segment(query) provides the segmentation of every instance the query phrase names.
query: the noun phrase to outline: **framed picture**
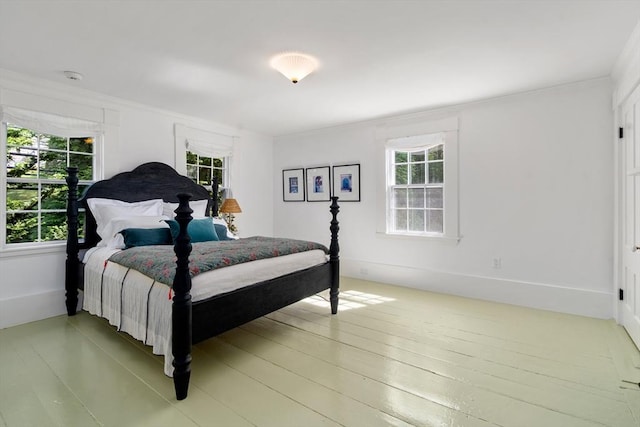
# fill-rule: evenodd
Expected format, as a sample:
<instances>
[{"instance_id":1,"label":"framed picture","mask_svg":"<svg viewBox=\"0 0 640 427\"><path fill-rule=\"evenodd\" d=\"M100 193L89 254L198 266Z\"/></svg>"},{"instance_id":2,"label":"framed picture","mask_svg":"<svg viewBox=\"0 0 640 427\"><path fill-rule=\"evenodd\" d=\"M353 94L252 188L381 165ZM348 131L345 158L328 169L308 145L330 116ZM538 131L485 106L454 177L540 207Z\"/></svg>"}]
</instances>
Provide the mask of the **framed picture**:
<instances>
[{"instance_id":1,"label":"framed picture","mask_svg":"<svg viewBox=\"0 0 640 427\"><path fill-rule=\"evenodd\" d=\"M303 167L298 169L287 169L283 170L283 200L286 202L305 201L305 194L304 171Z\"/></svg>"},{"instance_id":2,"label":"framed picture","mask_svg":"<svg viewBox=\"0 0 640 427\"><path fill-rule=\"evenodd\" d=\"M351 164L349 165L345 165L333 166L333 180L334 184L333 189L333 195L338 197L340 202L346 202L350 201L357 202L361 201L360 194L360 164Z\"/></svg>"},{"instance_id":3,"label":"framed picture","mask_svg":"<svg viewBox=\"0 0 640 427\"><path fill-rule=\"evenodd\" d=\"M306 169L307 195L307 201L330 201L331 192L330 166L325 167L309 168Z\"/></svg>"}]
</instances>

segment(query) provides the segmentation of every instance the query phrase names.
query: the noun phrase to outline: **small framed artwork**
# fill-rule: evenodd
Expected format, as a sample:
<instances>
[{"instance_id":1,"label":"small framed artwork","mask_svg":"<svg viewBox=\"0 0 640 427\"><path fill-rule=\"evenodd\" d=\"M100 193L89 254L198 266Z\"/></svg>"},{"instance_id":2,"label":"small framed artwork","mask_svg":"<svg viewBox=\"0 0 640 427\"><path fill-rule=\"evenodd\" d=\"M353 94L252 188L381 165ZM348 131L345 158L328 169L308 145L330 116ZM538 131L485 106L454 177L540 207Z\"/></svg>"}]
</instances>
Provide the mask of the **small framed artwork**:
<instances>
[{"instance_id":1,"label":"small framed artwork","mask_svg":"<svg viewBox=\"0 0 640 427\"><path fill-rule=\"evenodd\" d=\"M286 202L305 201L304 168L300 168L298 169L287 169L283 170L283 200Z\"/></svg>"},{"instance_id":2,"label":"small framed artwork","mask_svg":"<svg viewBox=\"0 0 640 427\"><path fill-rule=\"evenodd\" d=\"M330 166L325 167L309 168L306 169L307 195L307 201L330 201L331 192Z\"/></svg>"},{"instance_id":3,"label":"small framed artwork","mask_svg":"<svg viewBox=\"0 0 640 427\"><path fill-rule=\"evenodd\" d=\"M345 165L333 166L333 180L334 184L333 191L333 195L338 197L340 202L346 202L350 201L357 202L361 201L360 194L360 164L351 164L349 165Z\"/></svg>"}]
</instances>

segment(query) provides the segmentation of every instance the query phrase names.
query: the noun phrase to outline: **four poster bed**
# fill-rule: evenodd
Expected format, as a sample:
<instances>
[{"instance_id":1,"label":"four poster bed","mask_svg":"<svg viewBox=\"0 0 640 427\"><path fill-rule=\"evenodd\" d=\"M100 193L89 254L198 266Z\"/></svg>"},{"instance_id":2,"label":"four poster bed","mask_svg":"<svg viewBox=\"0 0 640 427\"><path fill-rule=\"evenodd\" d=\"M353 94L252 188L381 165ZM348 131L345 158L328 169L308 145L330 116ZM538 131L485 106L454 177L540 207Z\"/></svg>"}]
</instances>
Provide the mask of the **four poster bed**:
<instances>
[{"instance_id":1,"label":"four poster bed","mask_svg":"<svg viewBox=\"0 0 640 427\"><path fill-rule=\"evenodd\" d=\"M154 354L165 354L165 374L173 376L177 400L187 398L192 345L330 288L331 314L337 314L339 284L338 207L336 196L331 199L330 249L319 244L295 240L257 237L235 240L220 221L212 226L211 212L217 212L217 204L206 189L162 163L152 162L91 185L79 201L77 168L69 167L67 180L69 191L67 210L68 229L66 271L66 304L68 315L75 315L78 304L78 288L83 290L83 308L91 313L108 319L111 324L152 346ZM84 242L78 240L78 209L85 208ZM213 194L217 194L217 184L213 184Z\"/></svg>"}]
</instances>

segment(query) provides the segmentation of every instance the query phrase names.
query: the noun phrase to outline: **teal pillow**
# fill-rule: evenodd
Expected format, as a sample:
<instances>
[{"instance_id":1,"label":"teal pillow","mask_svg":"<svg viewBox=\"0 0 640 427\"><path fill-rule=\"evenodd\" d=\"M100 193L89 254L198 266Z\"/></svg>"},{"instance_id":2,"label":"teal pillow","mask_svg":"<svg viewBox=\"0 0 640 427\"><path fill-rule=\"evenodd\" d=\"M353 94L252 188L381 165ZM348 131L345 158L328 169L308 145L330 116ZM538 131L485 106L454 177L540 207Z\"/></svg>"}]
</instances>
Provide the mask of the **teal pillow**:
<instances>
[{"instance_id":1,"label":"teal pillow","mask_svg":"<svg viewBox=\"0 0 640 427\"><path fill-rule=\"evenodd\" d=\"M191 239L191 243L194 243L210 241L218 241L219 239L213 224L211 218L204 218L200 219L193 219L189 222L187 230ZM179 232L179 223L175 220L166 220L166 221L170 228L173 242L177 239Z\"/></svg>"},{"instance_id":2,"label":"teal pillow","mask_svg":"<svg viewBox=\"0 0 640 427\"><path fill-rule=\"evenodd\" d=\"M138 246L159 245L167 245L172 244L172 236L169 228L154 228L150 229L136 228L128 228L119 232L124 236L125 249Z\"/></svg>"},{"instance_id":3,"label":"teal pillow","mask_svg":"<svg viewBox=\"0 0 640 427\"><path fill-rule=\"evenodd\" d=\"M216 224L214 223L215 230L219 240L221 241L228 240L234 240L230 238L229 238L227 234L227 227L224 225L220 224Z\"/></svg>"}]
</instances>

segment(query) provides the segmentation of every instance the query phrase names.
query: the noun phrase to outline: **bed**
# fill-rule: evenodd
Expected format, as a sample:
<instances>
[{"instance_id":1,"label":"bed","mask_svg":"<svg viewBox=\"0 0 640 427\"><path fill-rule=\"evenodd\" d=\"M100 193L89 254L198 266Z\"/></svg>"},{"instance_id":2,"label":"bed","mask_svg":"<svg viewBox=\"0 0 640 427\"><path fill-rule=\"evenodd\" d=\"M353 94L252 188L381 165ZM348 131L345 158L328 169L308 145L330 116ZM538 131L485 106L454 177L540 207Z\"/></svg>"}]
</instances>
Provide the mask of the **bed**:
<instances>
[{"instance_id":1,"label":"bed","mask_svg":"<svg viewBox=\"0 0 640 427\"><path fill-rule=\"evenodd\" d=\"M203 209L205 218L217 210L216 200L211 198L207 190L163 163L150 162L91 185L79 199L77 168L68 167L68 188L67 219L68 227L65 287L68 316L75 315L78 308L78 290L83 288L85 299L93 288L100 298L100 309L94 309L92 314L103 315L103 299L114 293L119 309L112 310L121 320L109 322L148 345L149 336L162 335L159 339L170 351L172 372L164 372L172 374L177 400L187 398L191 369L191 346L233 328L328 289L332 315L337 313L339 286L338 204L336 197L332 197L330 226L331 238L327 254L318 259L318 248L313 246L314 260L308 260L306 255L297 253L297 241L293 241L290 255L272 258L288 265L277 270L266 269L267 260L253 261L212 271L193 277L190 268L190 256L194 250L191 269L197 271L196 260L214 258L208 255L227 245L252 245L254 240L269 239L268 245L279 244L278 239L262 238L241 239L237 242L217 242L192 243L188 231L198 220L193 219L191 206ZM101 211L91 201L108 200L128 206L138 206L161 198L165 206L171 206L177 226L170 245L141 247L122 250L105 247L99 233ZM149 254L146 250L171 251L172 255L170 273L169 299L165 289L156 285L156 279L147 275L106 261L110 257L131 255L136 251ZM129 316L145 318L144 332L135 333L136 327L127 327ZM83 227L84 239L78 240L79 208L86 211ZM146 305L146 315L128 314L125 307ZM119 289L111 290L108 285L111 275L119 283ZM125 268L126 272L106 275L107 268ZM265 268L264 276L253 272L252 268ZM143 298L146 291L146 302L134 302L138 294ZM154 301L150 297L158 293L165 296ZM135 286L147 286L148 291L136 290ZM259 278L257 282L248 283L247 277ZM217 288L223 284L227 287L211 291L210 287ZM137 284L125 286L126 279ZM214 182L213 194L217 194L217 186ZM227 286L237 280L239 284Z\"/></svg>"}]
</instances>

